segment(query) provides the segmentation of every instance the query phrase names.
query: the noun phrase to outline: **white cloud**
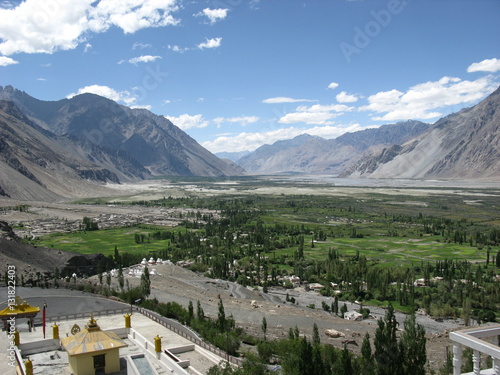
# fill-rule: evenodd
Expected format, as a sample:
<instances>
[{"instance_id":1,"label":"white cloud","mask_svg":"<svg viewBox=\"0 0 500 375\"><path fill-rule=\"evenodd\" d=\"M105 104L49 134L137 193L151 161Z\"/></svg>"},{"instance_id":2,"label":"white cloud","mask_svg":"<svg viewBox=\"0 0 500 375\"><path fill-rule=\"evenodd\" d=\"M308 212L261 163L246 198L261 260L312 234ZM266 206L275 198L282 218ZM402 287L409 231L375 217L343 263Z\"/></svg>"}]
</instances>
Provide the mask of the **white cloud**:
<instances>
[{"instance_id":1,"label":"white cloud","mask_svg":"<svg viewBox=\"0 0 500 375\"><path fill-rule=\"evenodd\" d=\"M179 22L171 14L179 9L175 0L84 0L47 2L36 0L25 0L12 9L0 9L0 53L7 55L21 52L30 53L52 53L59 50L69 50L86 41L87 36L92 32L97 33L104 32L114 26L120 28L126 33L132 33L145 28L175 25Z\"/></svg>"},{"instance_id":2,"label":"white cloud","mask_svg":"<svg viewBox=\"0 0 500 375\"><path fill-rule=\"evenodd\" d=\"M339 85L339 84L335 82L331 82L328 86L328 89L334 89L338 87Z\"/></svg>"},{"instance_id":3,"label":"white cloud","mask_svg":"<svg viewBox=\"0 0 500 375\"><path fill-rule=\"evenodd\" d=\"M0 66L6 66L11 65L18 64L18 61L15 60L11 58L4 56L0 56Z\"/></svg>"},{"instance_id":4,"label":"white cloud","mask_svg":"<svg viewBox=\"0 0 500 375\"><path fill-rule=\"evenodd\" d=\"M486 59L480 62L471 64L467 69L467 72L471 73L472 72L477 72L481 71L488 72L495 72L500 71L500 59L494 58L492 59Z\"/></svg>"},{"instance_id":5,"label":"white cloud","mask_svg":"<svg viewBox=\"0 0 500 375\"><path fill-rule=\"evenodd\" d=\"M301 99L296 99L288 97L276 97L272 98L269 98L262 101L263 103L272 104L286 103L303 102L314 102L317 100Z\"/></svg>"},{"instance_id":6,"label":"white cloud","mask_svg":"<svg viewBox=\"0 0 500 375\"><path fill-rule=\"evenodd\" d=\"M296 111L319 112L349 112L354 110L356 108L341 104L337 104L325 105L315 104L317 105L307 106L300 106L296 108Z\"/></svg>"},{"instance_id":7,"label":"white cloud","mask_svg":"<svg viewBox=\"0 0 500 375\"><path fill-rule=\"evenodd\" d=\"M198 16L205 16L209 19L211 24L213 24L220 20L222 20L227 17L227 12L228 14L229 9L225 9L221 8L217 9L212 9L206 8L201 12L195 15Z\"/></svg>"},{"instance_id":8,"label":"white cloud","mask_svg":"<svg viewBox=\"0 0 500 375\"><path fill-rule=\"evenodd\" d=\"M37 81L47 81L47 79L43 78L37 78Z\"/></svg>"},{"instance_id":9,"label":"white cloud","mask_svg":"<svg viewBox=\"0 0 500 375\"><path fill-rule=\"evenodd\" d=\"M192 128L203 128L208 126L209 122L203 119L203 115L199 114L192 116L187 114L183 114L177 117L169 116L164 116L169 120L175 125L181 129L186 130Z\"/></svg>"},{"instance_id":10,"label":"white cloud","mask_svg":"<svg viewBox=\"0 0 500 375\"><path fill-rule=\"evenodd\" d=\"M146 44L138 42L135 42L132 46L132 50L139 49L143 49L150 48L153 46L150 44Z\"/></svg>"},{"instance_id":11,"label":"white cloud","mask_svg":"<svg viewBox=\"0 0 500 375\"><path fill-rule=\"evenodd\" d=\"M282 140L290 139L302 134L307 134L320 136L327 139L335 138L347 132L354 132L360 130L366 129L366 127L362 127L357 123L352 125L326 126L318 126L310 128L292 127L282 128L265 132L257 133L240 133L233 136L224 134L219 136L213 141L202 142L202 145L212 152L229 152L252 151L265 144L271 144L277 141Z\"/></svg>"},{"instance_id":12,"label":"white cloud","mask_svg":"<svg viewBox=\"0 0 500 375\"><path fill-rule=\"evenodd\" d=\"M76 93L69 94L67 97L69 99L77 95L85 93L90 93L98 95L112 100L116 102L120 102L130 106L136 102L136 98L131 95L129 91L117 91L107 86L95 85L91 85L79 89Z\"/></svg>"},{"instance_id":13,"label":"white cloud","mask_svg":"<svg viewBox=\"0 0 500 375\"><path fill-rule=\"evenodd\" d=\"M250 0L249 6L251 10L259 10L259 8L260 0Z\"/></svg>"},{"instance_id":14,"label":"white cloud","mask_svg":"<svg viewBox=\"0 0 500 375\"><path fill-rule=\"evenodd\" d=\"M152 108L152 106L150 105L137 105L129 107L132 109L144 109L151 110Z\"/></svg>"},{"instance_id":15,"label":"white cloud","mask_svg":"<svg viewBox=\"0 0 500 375\"><path fill-rule=\"evenodd\" d=\"M213 122L215 122L218 126L218 127L223 123L225 122L230 123L238 123L242 125L240 126L247 126L248 124L257 122L260 118L256 116L242 116L238 117L234 117L230 118L219 117L214 119Z\"/></svg>"},{"instance_id":16,"label":"white cloud","mask_svg":"<svg viewBox=\"0 0 500 375\"><path fill-rule=\"evenodd\" d=\"M116 26L122 29L126 33L133 33L144 28L168 26L169 25L176 25L180 22L170 14L178 9L177 0L100 0L95 7L90 7L89 14L89 22L90 30L97 32L105 31L112 26ZM87 0L90 4L91 0Z\"/></svg>"},{"instance_id":17,"label":"white cloud","mask_svg":"<svg viewBox=\"0 0 500 375\"><path fill-rule=\"evenodd\" d=\"M202 43L201 43L197 46L199 49L212 48L216 48L220 47L222 39L221 37L216 37L218 38L212 38L210 39L206 38L206 41Z\"/></svg>"},{"instance_id":18,"label":"white cloud","mask_svg":"<svg viewBox=\"0 0 500 375\"><path fill-rule=\"evenodd\" d=\"M191 49L188 47L180 47L177 45L168 45L167 48L175 52L182 53L186 52L187 51Z\"/></svg>"},{"instance_id":19,"label":"white cloud","mask_svg":"<svg viewBox=\"0 0 500 375\"><path fill-rule=\"evenodd\" d=\"M347 94L347 92L343 91L337 95L336 96L336 100L341 103L350 103L355 102L359 99L355 95Z\"/></svg>"},{"instance_id":20,"label":"white cloud","mask_svg":"<svg viewBox=\"0 0 500 375\"><path fill-rule=\"evenodd\" d=\"M358 108L362 111L371 111L377 113L385 113L383 116L371 118L377 121L388 121L412 119L430 119L442 116L442 112L436 111L432 111L442 107L471 103L481 99L496 89L496 84L489 75L473 81L463 80L456 77L444 77L437 81L432 81L416 85L412 87L405 93L394 89L389 91L381 92L368 97L369 105Z\"/></svg>"},{"instance_id":21,"label":"white cloud","mask_svg":"<svg viewBox=\"0 0 500 375\"><path fill-rule=\"evenodd\" d=\"M155 60L163 58L160 56L144 55L142 56L136 57L128 60L129 63L136 65L139 63L143 63L154 62ZM120 62L119 63L123 62L123 60Z\"/></svg>"},{"instance_id":22,"label":"white cloud","mask_svg":"<svg viewBox=\"0 0 500 375\"><path fill-rule=\"evenodd\" d=\"M301 122L308 124L326 125L330 125L334 124L331 120L343 114L343 112L349 112L354 110L356 108L341 104L336 104L324 105L317 104L310 106L301 105L296 108L296 112L289 113L281 117L277 122L284 124L300 123Z\"/></svg>"},{"instance_id":23,"label":"white cloud","mask_svg":"<svg viewBox=\"0 0 500 375\"><path fill-rule=\"evenodd\" d=\"M332 119L340 115L335 113L330 112L312 111L303 111L301 112L297 112L289 113L281 117L277 122L284 124L301 123L323 125L332 125L333 123Z\"/></svg>"}]
</instances>

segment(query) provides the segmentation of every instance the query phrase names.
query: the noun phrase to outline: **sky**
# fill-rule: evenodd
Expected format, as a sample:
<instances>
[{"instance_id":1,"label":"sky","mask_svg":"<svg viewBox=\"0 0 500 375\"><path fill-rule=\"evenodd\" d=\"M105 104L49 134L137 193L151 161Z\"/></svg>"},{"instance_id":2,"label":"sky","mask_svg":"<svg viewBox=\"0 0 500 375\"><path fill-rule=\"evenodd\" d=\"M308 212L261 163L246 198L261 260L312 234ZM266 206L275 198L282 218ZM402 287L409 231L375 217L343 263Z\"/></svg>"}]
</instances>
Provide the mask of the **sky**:
<instances>
[{"instance_id":1,"label":"sky","mask_svg":"<svg viewBox=\"0 0 500 375\"><path fill-rule=\"evenodd\" d=\"M11 85L40 100L59 100L89 91L133 108L146 108L167 118L213 153L252 151L260 146L306 133L332 139L345 133L413 119L433 123L445 115L476 104L500 86L500 0L187 0L0 0L0 86Z\"/></svg>"}]
</instances>

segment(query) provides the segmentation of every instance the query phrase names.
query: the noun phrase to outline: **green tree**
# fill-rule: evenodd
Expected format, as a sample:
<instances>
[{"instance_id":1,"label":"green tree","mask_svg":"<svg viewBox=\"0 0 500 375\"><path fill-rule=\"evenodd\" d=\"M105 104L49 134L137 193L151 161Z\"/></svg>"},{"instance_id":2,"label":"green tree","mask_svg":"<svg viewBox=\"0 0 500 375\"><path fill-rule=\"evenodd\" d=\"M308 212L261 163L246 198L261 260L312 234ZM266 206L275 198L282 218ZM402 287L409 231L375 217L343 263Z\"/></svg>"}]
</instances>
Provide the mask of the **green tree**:
<instances>
[{"instance_id":1,"label":"green tree","mask_svg":"<svg viewBox=\"0 0 500 375\"><path fill-rule=\"evenodd\" d=\"M341 355L341 374L344 375L351 375L354 373L353 370L352 360L350 352L348 350L346 345L345 345Z\"/></svg>"},{"instance_id":2,"label":"green tree","mask_svg":"<svg viewBox=\"0 0 500 375\"><path fill-rule=\"evenodd\" d=\"M197 318L199 321L203 321L205 318L204 310L203 309L199 300L197 302Z\"/></svg>"},{"instance_id":3,"label":"green tree","mask_svg":"<svg viewBox=\"0 0 500 375\"><path fill-rule=\"evenodd\" d=\"M118 270L118 282L121 290L123 291L124 287L124 279L123 270L121 266L122 265L119 265Z\"/></svg>"},{"instance_id":4,"label":"green tree","mask_svg":"<svg viewBox=\"0 0 500 375\"><path fill-rule=\"evenodd\" d=\"M91 231L98 230L98 224L99 223L95 222L88 217L84 217L82 220L83 228L84 231Z\"/></svg>"},{"instance_id":5,"label":"green tree","mask_svg":"<svg viewBox=\"0 0 500 375\"><path fill-rule=\"evenodd\" d=\"M121 258L116 245L115 244L114 253L114 258L117 265L119 265L123 262L121 262Z\"/></svg>"},{"instance_id":6,"label":"green tree","mask_svg":"<svg viewBox=\"0 0 500 375\"><path fill-rule=\"evenodd\" d=\"M241 368L241 373L235 373L235 375L267 375L271 374L271 372L266 365L261 362L255 355L251 353L246 353L245 360Z\"/></svg>"},{"instance_id":7,"label":"green tree","mask_svg":"<svg viewBox=\"0 0 500 375\"><path fill-rule=\"evenodd\" d=\"M217 325L219 328L220 332L224 332L226 328L226 323L225 312L223 304L222 299L219 299L218 308L218 314Z\"/></svg>"},{"instance_id":8,"label":"green tree","mask_svg":"<svg viewBox=\"0 0 500 375\"><path fill-rule=\"evenodd\" d=\"M266 340L267 326L267 321L265 317L262 318L262 323L261 327L264 335L264 340Z\"/></svg>"},{"instance_id":9,"label":"green tree","mask_svg":"<svg viewBox=\"0 0 500 375\"><path fill-rule=\"evenodd\" d=\"M426 354L426 345L425 330L423 326L416 323L415 313L413 313L407 317L404 324L404 331L400 338L401 346L400 344L403 368L406 374L410 375L426 375L425 367L427 359Z\"/></svg>"},{"instance_id":10,"label":"green tree","mask_svg":"<svg viewBox=\"0 0 500 375\"><path fill-rule=\"evenodd\" d=\"M374 366L372 350L370 342L370 334L366 333L363 340L361 348L361 354L362 370L364 375L369 375L374 374Z\"/></svg>"},{"instance_id":11,"label":"green tree","mask_svg":"<svg viewBox=\"0 0 500 375\"><path fill-rule=\"evenodd\" d=\"M389 304L385 317L378 320L378 326L376 330L374 343L375 349L374 357L377 364L378 375L399 375L400 367L400 352L396 334L397 326L397 322L394 314L394 310L392 304Z\"/></svg>"},{"instance_id":12,"label":"green tree","mask_svg":"<svg viewBox=\"0 0 500 375\"><path fill-rule=\"evenodd\" d=\"M312 341L314 345L319 345L320 343L320 337L318 327L316 323L314 323L313 326L313 334Z\"/></svg>"},{"instance_id":13,"label":"green tree","mask_svg":"<svg viewBox=\"0 0 500 375\"><path fill-rule=\"evenodd\" d=\"M147 266L145 266L144 270L141 276L140 288L141 290L142 295L145 297L149 296L151 291L151 283L150 278L149 271Z\"/></svg>"},{"instance_id":14,"label":"green tree","mask_svg":"<svg viewBox=\"0 0 500 375\"><path fill-rule=\"evenodd\" d=\"M189 301L188 308L188 318L190 322L194 319L194 309L192 301Z\"/></svg>"},{"instance_id":15,"label":"green tree","mask_svg":"<svg viewBox=\"0 0 500 375\"><path fill-rule=\"evenodd\" d=\"M348 311L347 305L345 303L341 306L340 311L340 317L344 318L345 313Z\"/></svg>"},{"instance_id":16,"label":"green tree","mask_svg":"<svg viewBox=\"0 0 500 375\"><path fill-rule=\"evenodd\" d=\"M100 285L104 284L103 283L103 277L102 273L103 271L102 262L103 261L99 260L97 266L97 272Z\"/></svg>"}]
</instances>

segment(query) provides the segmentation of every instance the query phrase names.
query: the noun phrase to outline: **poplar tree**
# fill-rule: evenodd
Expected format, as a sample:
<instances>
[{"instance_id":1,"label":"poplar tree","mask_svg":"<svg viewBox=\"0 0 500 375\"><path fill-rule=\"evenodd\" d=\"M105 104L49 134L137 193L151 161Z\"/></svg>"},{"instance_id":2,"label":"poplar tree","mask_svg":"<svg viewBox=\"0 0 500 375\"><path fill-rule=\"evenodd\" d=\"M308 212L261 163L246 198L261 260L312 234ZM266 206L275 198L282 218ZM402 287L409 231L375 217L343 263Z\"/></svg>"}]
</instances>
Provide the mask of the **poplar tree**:
<instances>
[{"instance_id":1,"label":"poplar tree","mask_svg":"<svg viewBox=\"0 0 500 375\"><path fill-rule=\"evenodd\" d=\"M265 317L262 318L262 323L261 327L264 335L264 340L266 340L267 325L267 321Z\"/></svg>"},{"instance_id":2,"label":"poplar tree","mask_svg":"<svg viewBox=\"0 0 500 375\"><path fill-rule=\"evenodd\" d=\"M427 359L426 354L426 345L425 330L423 326L419 324L416 324L415 314L413 313L405 319L404 327L404 331L401 336L400 343L402 362L404 373L410 375L426 375L425 367Z\"/></svg>"},{"instance_id":3,"label":"poplar tree","mask_svg":"<svg viewBox=\"0 0 500 375\"><path fill-rule=\"evenodd\" d=\"M145 297L149 296L151 291L151 283L150 278L149 271L147 266L145 266L144 270L141 276L141 280L140 287L142 295Z\"/></svg>"},{"instance_id":4,"label":"poplar tree","mask_svg":"<svg viewBox=\"0 0 500 375\"><path fill-rule=\"evenodd\" d=\"M224 331L226 327L226 323L225 312L222 300L223 299L219 299L218 310L218 314L217 325L222 333Z\"/></svg>"},{"instance_id":5,"label":"poplar tree","mask_svg":"<svg viewBox=\"0 0 500 375\"><path fill-rule=\"evenodd\" d=\"M362 368L363 374L368 375L374 374L374 367L372 350L370 342L370 334L366 333L363 340L361 348L362 364Z\"/></svg>"},{"instance_id":6,"label":"poplar tree","mask_svg":"<svg viewBox=\"0 0 500 375\"><path fill-rule=\"evenodd\" d=\"M401 366L400 361L400 352L396 334L397 326L397 322L394 313L393 305L390 303L384 319L380 318L378 321L378 327L375 333L375 341L374 339L375 352L374 357L377 365L378 375L400 375Z\"/></svg>"}]
</instances>

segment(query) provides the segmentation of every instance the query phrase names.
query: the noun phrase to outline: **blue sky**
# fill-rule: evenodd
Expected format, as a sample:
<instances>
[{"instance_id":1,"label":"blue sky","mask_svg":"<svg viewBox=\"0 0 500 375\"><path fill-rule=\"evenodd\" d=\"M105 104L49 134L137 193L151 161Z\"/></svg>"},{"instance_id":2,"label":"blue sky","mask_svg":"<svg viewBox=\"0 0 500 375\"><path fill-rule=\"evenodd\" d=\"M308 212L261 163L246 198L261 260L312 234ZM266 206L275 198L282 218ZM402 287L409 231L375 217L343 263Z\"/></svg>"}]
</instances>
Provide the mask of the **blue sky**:
<instances>
[{"instance_id":1,"label":"blue sky","mask_svg":"<svg viewBox=\"0 0 500 375\"><path fill-rule=\"evenodd\" d=\"M442 116L475 104L497 88L500 82L500 1L496 0L246 0L183 1L174 0L27 0L22 1L0 1L0 85L11 85L41 100L57 100L84 92L91 92L105 96L131 107L143 107L168 118L212 152L253 150L261 145L307 133L332 139L346 132L412 119L433 123Z\"/></svg>"}]
</instances>

